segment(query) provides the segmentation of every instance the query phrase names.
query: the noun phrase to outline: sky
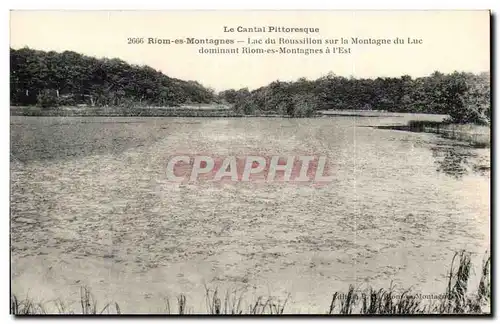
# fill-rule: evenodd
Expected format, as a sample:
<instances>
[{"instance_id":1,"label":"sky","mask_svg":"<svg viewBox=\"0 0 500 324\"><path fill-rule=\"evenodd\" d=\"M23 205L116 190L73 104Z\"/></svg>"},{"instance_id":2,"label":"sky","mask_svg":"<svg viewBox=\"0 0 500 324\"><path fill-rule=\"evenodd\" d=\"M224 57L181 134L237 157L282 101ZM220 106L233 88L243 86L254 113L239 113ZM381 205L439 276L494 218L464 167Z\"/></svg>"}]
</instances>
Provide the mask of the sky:
<instances>
[{"instance_id":1,"label":"sky","mask_svg":"<svg viewBox=\"0 0 500 324\"><path fill-rule=\"evenodd\" d=\"M12 48L28 47L41 50L53 50L59 52L70 50L94 57L119 58L132 64L148 65L171 77L187 80L195 80L218 91L231 88L245 88L254 89L276 80L291 81L300 78L315 79L331 72L337 75L367 78L408 75L415 77L428 75L437 70L444 73L456 71L477 72L490 71L490 30L489 11L11 11L10 24L10 44ZM198 49L202 46L212 48L216 46L177 44L128 44L127 39L136 37L165 39L208 38L242 41L233 45L217 46L221 48L252 47L277 48L281 45L247 45L248 39L285 38L301 39L305 37L322 39L323 45L288 45L289 48L313 48L325 50L336 46L324 44L325 39L380 38L393 40L397 37L403 39L421 39L423 44L373 45L348 45L351 49L351 54L318 54L312 55L282 54L251 55L241 54L199 54ZM310 34L296 33L236 33L224 32L224 26L230 28L272 26L319 28L319 33Z\"/></svg>"}]
</instances>

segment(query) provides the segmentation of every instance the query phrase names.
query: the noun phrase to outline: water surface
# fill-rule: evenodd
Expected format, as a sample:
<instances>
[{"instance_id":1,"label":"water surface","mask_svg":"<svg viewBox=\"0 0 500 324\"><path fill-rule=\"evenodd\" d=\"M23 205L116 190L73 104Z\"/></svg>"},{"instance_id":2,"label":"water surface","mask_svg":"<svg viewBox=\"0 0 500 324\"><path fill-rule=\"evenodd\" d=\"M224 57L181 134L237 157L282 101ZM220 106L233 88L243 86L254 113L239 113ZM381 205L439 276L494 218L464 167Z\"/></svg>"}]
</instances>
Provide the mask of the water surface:
<instances>
[{"instance_id":1,"label":"water surface","mask_svg":"<svg viewBox=\"0 0 500 324\"><path fill-rule=\"evenodd\" d=\"M99 301L117 300L124 312L154 312L164 310L164 299L182 293L188 294L188 305L195 311L205 311L204 284L222 289L245 287L250 296L290 294L288 312L325 312L334 291L347 289L348 285L386 287L391 283L426 293L443 293L445 288L445 276L454 252L463 248L475 253L474 264L479 267L483 253L489 246L489 149L477 149L436 135L365 127L399 124L418 118L437 120L440 116L393 114L387 117L340 116L311 119L265 118L97 118L11 117L11 219L12 289L14 293L50 300L57 297L77 302L81 285L88 285ZM177 153L224 155L326 155L334 181L320 187L311 185L236 183L211 183L177 184L166 181L166 165L170 156Z\"/></svg>"}]
</instances>

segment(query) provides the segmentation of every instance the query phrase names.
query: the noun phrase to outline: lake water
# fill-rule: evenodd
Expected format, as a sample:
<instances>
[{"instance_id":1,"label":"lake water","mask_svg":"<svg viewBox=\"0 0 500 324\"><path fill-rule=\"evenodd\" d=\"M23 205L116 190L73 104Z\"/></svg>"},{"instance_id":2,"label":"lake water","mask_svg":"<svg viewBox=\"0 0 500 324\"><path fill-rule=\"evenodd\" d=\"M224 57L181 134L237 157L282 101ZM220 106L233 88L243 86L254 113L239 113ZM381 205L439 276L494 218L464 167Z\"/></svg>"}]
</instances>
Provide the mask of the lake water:
<instances>
[{"instance_id":1,"label":"lake water","mask_svg":"<svg viewBox=\"0 0 500 324\"><path fill-rule=\"evenodd\" d=\"M335 291L346 291L348 286L386 288L391 284L425 293L441 293L445 291L446 274L455 250L464 249L475 253L473 260L477 274L484 253L489 247L490 150L473 148L432 134L379 129L373 126L404 124L411 119L440 120L440 116L399 114L374 117L345 116L310 119L254 118L221 119L199 118L85 118L11 117L11 224L12 292L48 302L58 297L78 308L79 286L88 285L101 305L109 301L118 301L123 312L158 312L163 310L165 298L175 299L180 292L187 295L188 308L195 312L205 311L204 286L221 290L244 288L249 301L259 295L290 296L286 312L325 312ZM285 183L260 184L251 182L178 184L167 181L166 168L170 156L180 153L223 155L326 155L333 181L321 186Z\"/></svg>"}]
</instances>

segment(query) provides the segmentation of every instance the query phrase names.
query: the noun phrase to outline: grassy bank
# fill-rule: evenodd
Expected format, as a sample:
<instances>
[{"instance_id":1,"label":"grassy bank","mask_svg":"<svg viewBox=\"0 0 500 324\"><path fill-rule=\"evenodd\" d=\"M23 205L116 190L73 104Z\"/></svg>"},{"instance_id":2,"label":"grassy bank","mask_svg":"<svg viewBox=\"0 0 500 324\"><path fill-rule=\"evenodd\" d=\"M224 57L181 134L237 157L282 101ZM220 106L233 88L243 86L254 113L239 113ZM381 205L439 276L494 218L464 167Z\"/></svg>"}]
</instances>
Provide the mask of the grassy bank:
<instances>
[{"instance_id":1,"label":"grassy bank","mask_svg":"<svg viewBox=\"0 0 500 324\"><path fill-rule=\"evenodd\" d=\"M220 118L237 117L267 117L286 118L290 116L286 115L281 115L274 112L256 112L252 114L245 114L236 112L227 108L207 107L200 108L188 106L182 107L155 107L143 108L139 107L135 108L109 107L71 107L43 108L32 106L15 106L10 109L11 116L36 116L59 117L216 117Z\"/></svg>"},{"instance_id":2,"label":"grassy bank","mask_svg":"<svg viewBox=\"0 0 500 324\"><path fill-rule=\"evenodd\" d=\"M435 133L447 138L466 142L472 146L479 148L490 147L491 143L490 127L488 126L472 124L458 124L447 122L419 121L410 121L407 126L413 131Z\"/></svg>"},{"instance_id":3,"label":"grassy bank","mask_svg":"<svg viewBox=\"0 0 500 324\"><path fill-rule=\"evenodd\" d=\"M42 108L34 106L15 106L10 109L11 116L53 116L76 117L91 117L95 116L100 117L238 117L243 116L223 107L214 106L201 108L196 106L178 107L150 107L146 108L140 107L129 108L119 107L70 107Z\"/></svg>"},{"instance_id":4,"label":"grassy bank","mask_svg":"<svg viewBox=\"0 0 500 324\"><path fill-rule=\"evenodd\" d=\"M456 140L467 143L469 145L476 148L489 148L491 145L491 128L488 126L473 124L458 124L445 121L444 122L436 121L411 120L405 125L377 126L377 128L384 129L389 129L406 131L417 132L435 133L445 138Z\"/></svg>"},{"instance_id":5,"label":"grassy bank","mask_svg":"<svg viewBox=\"0 0 500 324\"><path fill-rule=\"evenodd\" d=\"M490 314L490 296L491 292L490 275L490 268L491 260L489 254L485 255L481 268L479 286L469 292L469 278L473 272L470 253L462 251L455 254L447 275L448 281L442 294L430 296L422 295L409 289L403 291L392 286L387 289L376 289L358 290L351 284L345 292L334 292L331 297L325 296L325 309L324 314L336 315L363 314ZM206 310L196 311L189 305L188 298L183 294L179 295L173 302L165 300L163 314L212 314L216 315L231 314L275 314L287 314L286 307L290 305L289 298L282 299L271 296L257 298L250 301L245 301L244 293L233 291L221 295L218 291L206 288L205 298L206 304ZM29 298L21 299L11 294L11 313L17 315L52 314L131 314L132 310L122 310L117 302L110 302L100 306L89 289L83 286L80 291L80 301L77 310L72 309L62 300L44 302L37 302ZM47 304L52 302L52 308L57 311L50 311Z\"/></svg>"}]
</instances>

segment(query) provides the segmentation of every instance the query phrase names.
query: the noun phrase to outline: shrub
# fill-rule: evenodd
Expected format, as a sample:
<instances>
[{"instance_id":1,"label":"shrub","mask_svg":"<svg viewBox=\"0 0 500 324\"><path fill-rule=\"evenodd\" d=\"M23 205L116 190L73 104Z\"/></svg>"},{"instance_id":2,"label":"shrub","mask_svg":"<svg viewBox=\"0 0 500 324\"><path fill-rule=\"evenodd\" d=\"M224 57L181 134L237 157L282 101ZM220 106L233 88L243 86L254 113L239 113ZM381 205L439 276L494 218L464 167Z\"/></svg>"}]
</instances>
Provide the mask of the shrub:
<instances>
[{"instance_id":1,"label":"shrub","mask_svg":"<svg viewBox=\"0 0 500 324\"><path fill-rule=\"evenodd\" d=\"M297 95L292 97L292 104L293 110L288 114L292 117L295 117L299 118L304 117L309 117L313 116L318 106L317 101L314 96L310 95Z\"/></svg>"},{"instance_id":2,"label":"shrub","mask_svg":"<svg viewBox=\"0 0 500 324\"><path fill-rule=\"evenodd\" d=\"M258 105L255 102L255 101L250 98L239 98L236 102L233 107L234 111L241 114L250 115L254 114L258 111L260 110Z\"/></svg>"},{"instance_id":3,"label":"shrub","mask_svg":"<svg viewBox=\"0 0 500 324\"><path fill-rule=\"evenodd\" d=\"M77 101L74 95L64 95L57 98L57 104L60 106L73 106L77 105Z\"/></svg>"},{"instance_id":4,"label":"shrub","mask_svg":"<svg viewBox=\"0 0 500 324\"><path fill-rule=\"evenodd\" d=\"M38 94L37 99L37 105L43 108L58 107L59 103L56 91L49 89L44 89Z\"/></svg>"},{"instance_id":5,"label":"shrub","mask_svg":"<svg viewBox=\"0 0 500 324\"><path fill-rule=\"evenodd\" d=\"M452 122L459 123L471 123L487 125L491 122L490 82L487 74L476 75L461 73L453 73L449 78L446 88L447 97L445 96L448 108L447 112Z\"/></svg>"}]
</instances>

